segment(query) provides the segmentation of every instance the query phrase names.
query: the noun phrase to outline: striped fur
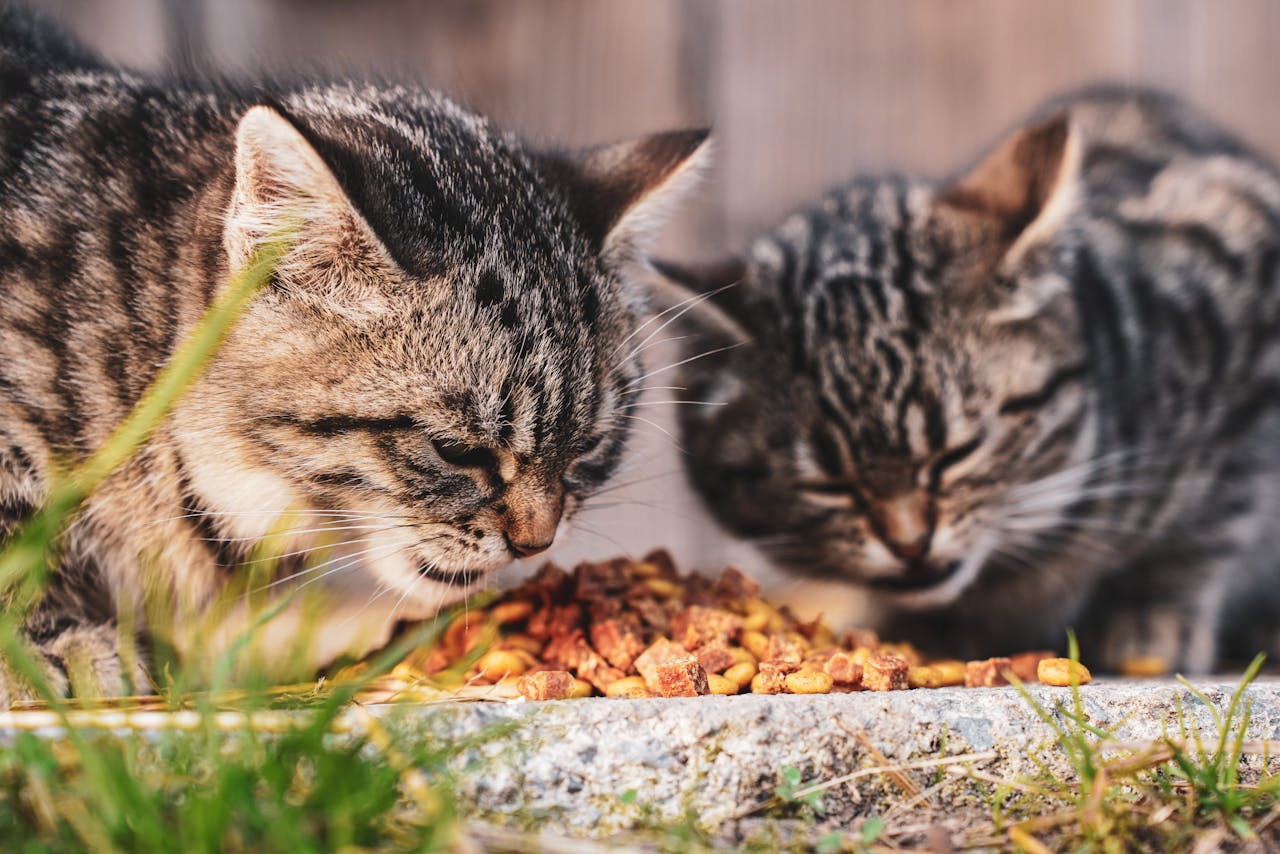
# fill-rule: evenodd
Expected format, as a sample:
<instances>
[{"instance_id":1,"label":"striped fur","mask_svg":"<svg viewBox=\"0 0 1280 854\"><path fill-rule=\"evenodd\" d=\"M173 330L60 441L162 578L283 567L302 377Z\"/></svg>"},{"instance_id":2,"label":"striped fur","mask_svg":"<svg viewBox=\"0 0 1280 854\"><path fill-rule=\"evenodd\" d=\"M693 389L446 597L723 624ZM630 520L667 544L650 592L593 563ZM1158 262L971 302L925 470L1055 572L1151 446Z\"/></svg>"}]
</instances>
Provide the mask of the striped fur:
<instances>
[{"instance_id":1,"label":"striped fur","mask_svg":"<svg viewBox=\"0 0 1280 854\"><path fill-rule=\"evenodd\" d=\"M27 627L58 678L78 637L108 693L124 687L113 644L117 614L155 614L156 601L172 603L164 623L190 626L266 536L286 531L279 577L300 573L296 586L331 576L333 618L315 633L314 663L379 644L397 619L423 618L475 589L490 572L548 546L565 518L612 474L627 439L625 409L641 370L625 342L641 300L626 278L657 208L669 202L701 155L706 132L671 133L575 155L537 154L436 94L405 87L318 83L261 92L143 77L105 67L20 14L0 13L0 512L7 529L38 505L54 475L99 448L229 277L263 239L286 222L299 224L295 245L201 379L150 443L94 496L69 533L57 582ZM165 639L204 653L235 634L236 623Z\"/></svg>"},{"instance_id":2,"label":"striped fur","mask_svg":"<svg viewBox=\"0 0 1280 854\"><path fill-rule=\"evenodd\" d=\"M1128 657L1149 653L1192 672L1213 666L1228 628L1262 628L1249 642L1276 646L1280 444L1278 440L1280 184L1274 169L1180 103L1150 92L1092 91L1054 102L962 177L939 184L896 178L855 181L756 240L733 285L711 300L721 313L714 330L736 323L750 343L687 366L688 399L728 405L683 408L691 477L721 521L799 571L859 581L872 589L885 624L951 654L988 655L1063 643L1065 629L1077 625L1089 659L1113 668Z\"/></svg>"}]
</instances>

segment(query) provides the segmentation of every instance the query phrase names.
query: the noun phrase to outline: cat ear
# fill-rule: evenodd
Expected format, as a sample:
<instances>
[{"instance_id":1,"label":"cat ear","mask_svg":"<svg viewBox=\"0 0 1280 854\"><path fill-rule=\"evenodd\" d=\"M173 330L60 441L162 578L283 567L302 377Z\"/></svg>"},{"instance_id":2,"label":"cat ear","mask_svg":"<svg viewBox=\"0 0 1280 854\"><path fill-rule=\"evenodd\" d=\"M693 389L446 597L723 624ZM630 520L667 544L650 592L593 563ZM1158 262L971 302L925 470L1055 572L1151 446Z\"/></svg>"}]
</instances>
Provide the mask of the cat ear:
<instances>
[{"instance_id":1,"label":"cat ear","mask_svg":"<svg viewBox=\"0 0 1280 854\"><path fill-rule=\"evenodd\" d=\"M650 261L649 266L656 274L649 283L650 313L656 317L689 328L702 335L732 343L746 343L752 337L739 318L746 314L742 309L742 285L746 272L745 262L735 256L699 265L678 264L659 260Z\"/></svg>"},{"instance_id":2,"label":"cat ear","mask_svg":"<svg viewBox=\"0 0 1280 854\"><path fill-rule=\"evenodd\" d=\"M242 117L237 127L235 143L235 183L224 234L224 242L234 268L244 264L262 241L271 238L292 223L301 224L348 208L346 196L336 178L319 154L292 122L271 106L259 105L250 108Z\"/></svg>"},{"instance_id":3,"label":"cat ear","mask_svg":"<svg viewBox=\"0 0 1280 854\"><path fill-rule=\"evenodd\" d=\"M607 255L635 253L645 248L674 203L692 186L709 157L709 129L700 129L656 134L635 140L592 148L574 155L544 155L541 159L544 168L562 189L572 213L600 252Z\"/></svg>"},{"instance_id":4,"label":"cat ear","mask_svg":"<svg viewBox=\"0 0 1280 854\"><path fill-rule=\"evenodd\" d=\"M1062 112L1045 121L1017 132L984 158L978 165L940 194L937 202L941 208L994 221L1002 238L1012 244L1039 223L1052 218L1055 211L1065 208L1065 204L1076 170L1076 151L1068 115Z\"/></svg>"}]
</instances>

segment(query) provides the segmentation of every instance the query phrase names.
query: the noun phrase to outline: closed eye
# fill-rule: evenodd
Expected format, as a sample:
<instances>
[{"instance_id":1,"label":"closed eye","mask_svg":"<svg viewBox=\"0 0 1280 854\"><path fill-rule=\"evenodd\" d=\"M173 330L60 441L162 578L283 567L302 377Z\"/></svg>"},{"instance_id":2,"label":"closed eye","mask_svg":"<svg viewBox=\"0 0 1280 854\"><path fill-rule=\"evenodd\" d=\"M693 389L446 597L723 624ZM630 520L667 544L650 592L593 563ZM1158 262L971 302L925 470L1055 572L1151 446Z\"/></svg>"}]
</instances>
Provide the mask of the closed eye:
<instances>
[{"instance_id":1,"label":"closed eye","mask_svg":"<svg viewBox=\"0 0 1280 854\"><path fill-rule=\"evenodd\" d=\"M459 468L494 468L497 463L496 458L490 449L446 439L433 439L432 443L433 449L442 461Z\"/></svg>"},{"instance_id":2,"label":"closed eye","mask_svg":"<svg viewBox=\"0 0 1280 854\"><path fill-rule=\"evenodd\" d=\"M856 488L850 482L839 480L818 480L806 479L797 482L797 494L811 504L823 508L842 510L857 508L860 503Z\"/></svg>"},{"instance_id":3,"label":"closed eye","mask_svg":"<svg viewBox=\"0 0 1280 854\"><path fill-rule=\"evenodd\" d=\"M973 454L981 445L985 437L984 433L980 433L972 439L960 445L944 450L933 462L928 471L929 488L932 492L937 489L946 470L958 464Z\"/></svg>"},{"instance_id":4,"label":"closed eye","mask_svg":"<svg viewBox=\"0 0 1280 854\"><path fill-rule=\"evenodd\" d=\"M374 433L397 432L416 428L417 424L412 418L406 415L383 418L358 417L350 416L332 416L300 422L296 418L289 416L281 416L282 420L300 424L305 431L317 435L334 435L356 431L364 431Z\"/></svg>"},{"instance_id":5,"label":"closed eye","mask_svg":"<svg viewBox=\"0 0 1280 854\"><path fill-rule=\"evenodd\" d=\"M847 481L817 480L802 480L797 483L797 488L802 491L828 495L848 495L854 492L854 486Z\"/></svg>"},{"instance_id":6,"label":"closed eye","mask_svg":"<svg viewBox=\"0 0 1280 854\"><path fill-rule=\"evenodd\" d=\"M599 448L605 438L605 434L598 434L600 435L585 439L578 446L575 453L576 458L586 457Z\"/></svg>"}]
</instances>

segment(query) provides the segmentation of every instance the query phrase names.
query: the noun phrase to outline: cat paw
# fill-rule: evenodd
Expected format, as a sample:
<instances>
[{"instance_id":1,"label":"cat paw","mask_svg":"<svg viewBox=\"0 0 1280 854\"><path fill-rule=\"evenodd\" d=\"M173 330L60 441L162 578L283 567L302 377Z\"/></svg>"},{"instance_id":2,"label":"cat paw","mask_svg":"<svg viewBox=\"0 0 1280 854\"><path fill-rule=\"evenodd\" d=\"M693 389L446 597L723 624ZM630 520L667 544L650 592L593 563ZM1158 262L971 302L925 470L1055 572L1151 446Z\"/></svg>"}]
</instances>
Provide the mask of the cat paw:
<instances>
[{"instance_id":1,"label":"cat paw","mask_svg":"<svg viewBox=\"0 0 1280 854\"><path fill-rule=\"evenodd\" d=\"M62 671L69 677L71 693L79 697L116 697L128 694L146 693L150 688L150 681L139 661L131 669L120 656L119 635L115 625L93 625L68 628L42 647L44 653L62 664Z\"/></svg>"},{"instance_id":2,"label":"cat paw","mask_svg":"<svg viewBox=\"0 0 1280 854\"><path fill-rule=\"evenodd\" d=\"M1192 613L1173 607L1148 607L1122 610L1110 615L1103 629L1102 640L1096 660L1108 672L1123 672L1126 663L1140 659L1163 661L1169 671L1192 675L1206 674L1212 670L1217 656L1216 628L1211 620L1199 619Z\"/></svg>"},{"instance_id":3,"label":"cat paw","mask_svg":"<svg viewBox=\"0 0 1280 854\"><path fill-rule=\"evenodd\" d=\"M42 695L35 688L29 680L19 674L8 661L0 660L0 711L8 711L16 702L40 699ZM54 661L37 651L37 665L41 668L45 684L54 695L60 697L67 696L69 685L66 675Z\"/></svg>"}]
</instances>

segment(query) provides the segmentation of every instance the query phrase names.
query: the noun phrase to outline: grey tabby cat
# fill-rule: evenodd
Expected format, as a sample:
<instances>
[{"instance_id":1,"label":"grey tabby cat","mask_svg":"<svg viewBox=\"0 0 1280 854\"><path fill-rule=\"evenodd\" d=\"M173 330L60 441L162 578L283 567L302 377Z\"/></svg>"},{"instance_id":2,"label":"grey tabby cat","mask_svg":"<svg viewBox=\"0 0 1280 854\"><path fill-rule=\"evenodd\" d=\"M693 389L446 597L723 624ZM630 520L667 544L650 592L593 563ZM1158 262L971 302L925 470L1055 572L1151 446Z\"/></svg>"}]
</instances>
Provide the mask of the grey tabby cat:
<instances>
[{"instance_id":1,"label":"grey tabby cat","mask_svg":"<svg viewBox=\"0 0 1280 854\"><path fill-rule=\"evenodd\" d=\"M54 473L100 446L229 277L283 224L301 221L295 244L206 373L144 450L95 494L67 536L60 573L26 630L63 686L69 662L92 663L89 690L110 693L146 680L146 672L123 673L117 654L116 616L146 614L148 586L161 586L185 620L218 597L235 567L269 534L292 532L280 576L304 572L306 550L325 542L324 574L366 579L335 595L352 613L315 628L315 662L382 643L395 620L429 617L511 561L547 549L563 521L614 472L627 437L625 410L638 393L639 366L626 346L642 300L626 273L661 211L688 181L704 151L704 131L670 133L572 155L536 154L438 95L408 88L318 84L256 93L143 77L110 68L27 17L9 10L0 15L0 509L7 530L38 506ZM189 653L227 639L234 626L185 640ZM0 678L0 706L19 690L14 680ZM376 632L350 616L375 611Z\"/></svg>"},{"instance_id":2,"label":"grey tabby cat","mask_svg":"<svg viewBox=\"0 0 1280 854\"><path fill-rule=\"evenodd\" d=\"M1280 504L1280 278L1280 182L1274 169L1182 104L1151 92L1090 91L1052 103L963 176L942 184L895 178L854 181L752 243L744 264L669 274L704 291L735 281L688 315L732 349L688 363L687 398L725 405L682 408L690 477L721 521L799 571L862 582L888 628L948 654L993 655L1035 647L1062 648L1066 628L1077 626L1088 659L1109 668L1138 655L1157 655L1176 668L1203 672L1218 660L1221 640L1257 628L1246 643L1276 645Z\"/></svg>"}]
</instances>

